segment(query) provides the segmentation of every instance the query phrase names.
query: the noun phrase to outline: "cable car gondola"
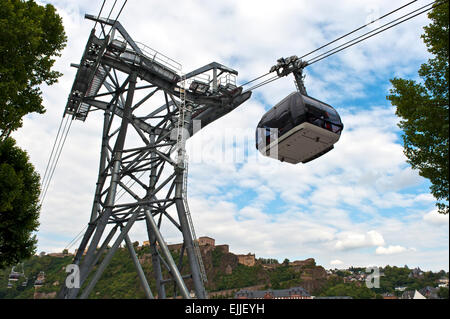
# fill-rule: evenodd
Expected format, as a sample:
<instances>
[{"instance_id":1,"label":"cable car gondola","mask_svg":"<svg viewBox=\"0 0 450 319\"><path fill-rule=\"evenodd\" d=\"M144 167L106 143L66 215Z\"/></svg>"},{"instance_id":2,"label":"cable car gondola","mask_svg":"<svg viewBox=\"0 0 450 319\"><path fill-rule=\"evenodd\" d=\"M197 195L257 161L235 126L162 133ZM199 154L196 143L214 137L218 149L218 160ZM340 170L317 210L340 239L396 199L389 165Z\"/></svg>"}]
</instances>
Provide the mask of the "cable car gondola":
<instances>
[{"instance_id":1,"label":"cable car gondola","mask_svg":"<svg viewBox=\"0 0 450 319\"><path fill-rule=\"evenodd\" d=\"M21 265L22 267L22 272L16 271L16 269L17 265L12 267L11 271L9 275L9 281L18 281L19 279L23 274L23 264L18 264L19 266Z\"/></svg>"},{"instance_id":2,"label":"cable car gondola","mask_svg":"<svg viewBox=\"0 0 450 319\"><path fill-rule=\"evenodd\" d=\"M339 139L343 128L343 124L338 113L332 106L299 92L293 92L277 104L264 115L257 126L256 135L256 147L265 156L275 157L279 160L294 164L301 162L306 163L323 155L333 149L335 144Z\"/></svg>"},{"instance_id":3,"label":"cable car gondola","mask_svg":"<svg viewBox=\"0 0 450 319\"><path fill-rule=\"evenodd\" d=\"M11 274L10 272L9 279L11 281L18 281L20 277L20 273L12 272Z\"/></svg>"}]
</instances>

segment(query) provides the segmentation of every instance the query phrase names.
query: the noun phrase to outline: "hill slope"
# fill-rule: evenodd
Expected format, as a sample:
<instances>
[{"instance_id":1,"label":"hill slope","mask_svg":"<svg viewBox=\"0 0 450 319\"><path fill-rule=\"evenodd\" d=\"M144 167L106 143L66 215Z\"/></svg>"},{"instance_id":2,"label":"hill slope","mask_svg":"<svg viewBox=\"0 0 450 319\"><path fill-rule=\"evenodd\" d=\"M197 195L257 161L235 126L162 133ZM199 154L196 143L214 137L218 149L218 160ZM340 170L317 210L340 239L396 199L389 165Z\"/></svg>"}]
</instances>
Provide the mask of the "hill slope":
<instances>
[{"instance_id":1,"label":"hill slope","mask_svg":"<svg viewBox=\"0 0 450 319\"><path fill-rule=\"evenodd\" d=\"M233 297L235 291L245 287L253 287L261 289L268 288L278 289L299 286L306 288L312 294L320 291L327 281L325 270L320 266L316 266L314 260L302 266L293 266L288 264L266 265L259 261L253 266L246 266L239 263L237 255L224 251L218 247L206 249L202 247L202 255L208 279L206 288L211 298ZM25 274L29 279L26 287L22 287L23 278L15 283L11 289L7 288L9 269L0 271L0 298L54 298L66 279L65 266L72 262L72 256L54 257L46 255L41 257L35 256L24 262ZM89 298L145 298L144 292L141 287L127 249L120 247ZM153 293L156 294L156 287L152 267L150 251L148 247L137 247L136 251L148 280ZM33 285L36 278L40 271L45 271L45 282L43 286L35 289ZM166 284L166 292L168 296L173 296L173 284ZM189 268L186 255L183 259L183 272L188 272ZM173 259L178 262L180 256L178 251L172 251ZM191 280L186 280L188 289L192 289L193 285ZM163 278L169 277L167 271L163 271ZM223 293L214 293L219 291Z\"/></svg>"}]
</instances>

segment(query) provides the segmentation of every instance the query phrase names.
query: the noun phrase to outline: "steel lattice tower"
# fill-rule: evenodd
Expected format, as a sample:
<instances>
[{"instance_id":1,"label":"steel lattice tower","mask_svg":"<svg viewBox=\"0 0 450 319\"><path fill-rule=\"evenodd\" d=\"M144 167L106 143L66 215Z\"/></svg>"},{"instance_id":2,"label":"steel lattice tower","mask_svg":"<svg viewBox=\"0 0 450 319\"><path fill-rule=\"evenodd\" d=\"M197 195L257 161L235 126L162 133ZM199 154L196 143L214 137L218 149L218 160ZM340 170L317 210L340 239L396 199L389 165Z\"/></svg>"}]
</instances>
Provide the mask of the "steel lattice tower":
<instances>
[{"instance_id":1,"label":"steel lattice tower","mask_svg":"<svg viewBox=\"0 0 450 319\"><path fill-rule=\"evenodd\" d=\"M182 297L191 298L184 280L191 277L197 298L207 298L204 284L206 277L186 198L187 170L187 160L185 154L185 140L200 129L231 111L250 98L251 92L242 93L242 88L235 85L237 71L215 62L186 74L181 74L181 65L156 51L134 41L118 21L86 15L87 19L95 21L102 31L98 36L93 28L88 40L78 69L63 116L70 116L74 119L84 121L91 111L100 110L104 112L102 142L98 176L90 220L73 262L79 266L81 288L61 288L59 298L87 298L121 244L125 243L136 269L141 284L148 298L154 297L128 234L137 221L145 221L150 247L158 297L166 298L166 284L173 283ZM161 228L162 222L171 224L182 234L183 242L179 262L175 261L170 253ZM188 258L190 273L182 274L182 258L185 252ZM168 270L169 278L163 278L163 268ZM169 208L174 209L176 214L169 213Z\"/></svg>"}]
</instances>

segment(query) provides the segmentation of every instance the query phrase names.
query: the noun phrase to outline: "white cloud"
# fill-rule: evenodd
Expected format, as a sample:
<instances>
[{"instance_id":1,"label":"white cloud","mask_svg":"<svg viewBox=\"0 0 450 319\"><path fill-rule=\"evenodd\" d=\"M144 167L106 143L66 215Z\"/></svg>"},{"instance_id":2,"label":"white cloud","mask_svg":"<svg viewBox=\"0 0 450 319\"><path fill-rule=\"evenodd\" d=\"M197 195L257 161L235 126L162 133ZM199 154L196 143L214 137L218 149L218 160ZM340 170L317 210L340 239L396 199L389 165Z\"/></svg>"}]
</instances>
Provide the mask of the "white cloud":
<instances>
[{"instance_id":1,"label":"white cloud","mask_svg":"<svg viewBox=\"0 0 450 319\"><path fill-rule=\"evenodd\" d=\"M338 259L337 259L330 261L330 265L334 266L341 265L344 263L344 262Z\"/></svg>"},{"instance_id":2,"label":"white cloud","mask_svg":"<svg viewBox=\"0 0 450 319\"><path fill-rule=\"evenodd\" d=\"M449 215L440 214L437 210L433 210L423 216L423 220L433 225L439 225L437 226L447 225L448 227L449 221Z\"/></svg>"},{"instance_id":3,"label":"white cloud","mask_svg":"<svg viewBox=\"0 0 450 319\"><path fill-rule=\"evenodd\" d=\"M406 251L407 249L404 247L397 245L391 245L387 247L378 246L376 250L376 254L381 255L385 255L398 254Z\"/></svg>"},{"instance_id":4,"label":"white cloud","mask_svg":"<svg viewBox=\"0 0 450 319\"><path fill-rule=\"evenodd\" d=\"M340 250L345 250L376 246L384 245L385 242L383 237L378 231L371 230L366 233L346 232L342 232L336 236L340 239L336 242L335 247Z\"/></svg>"}]
</instances>

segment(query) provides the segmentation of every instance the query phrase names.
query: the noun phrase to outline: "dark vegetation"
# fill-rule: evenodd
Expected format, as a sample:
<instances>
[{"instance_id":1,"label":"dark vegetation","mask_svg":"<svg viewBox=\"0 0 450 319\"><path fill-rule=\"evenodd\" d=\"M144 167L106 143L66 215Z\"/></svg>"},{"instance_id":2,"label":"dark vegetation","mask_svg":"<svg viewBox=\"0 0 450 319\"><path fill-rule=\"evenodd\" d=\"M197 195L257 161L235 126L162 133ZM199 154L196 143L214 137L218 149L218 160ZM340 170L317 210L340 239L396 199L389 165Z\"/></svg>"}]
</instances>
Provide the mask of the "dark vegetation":
<instances>
[{"instance_id":1,"label":"dark vegetation","mask_svg":"<svg viewBox=\"0 0 450 319\"><path fill-rule=\"evenodd\" d=\"M217 248L211 251L204 252L203 257L209 281L206 285L208 293L225 290L236 291L241 288L260 285L262 289L283 289L298 286L302 286L315 296L350 296L356 299L379 298L382 293L392 293L400 296L401 292L395 291L395 287L407 287L407 290L418 290L427 286L435 287L438 279L448 276L444 270L436 273L430 272L424 272L422 278L410 278L411 269L405 267L387 266L382 269L383 276L380 281L381 287L377 289L368 289L364 282L344 282L344 277L350 276L350 269L354 274L366 272L364 268L351 268L345 271L337 271L333 274L327 275L323 267L312 264L301 266L293 266L286 263L279 264L272 261L273 268L267 266L267 260L258 260L255 266L250 267L238 263L236 255L224 252ZM66 277L65 266L71 263L73 256L59 257L52 257L47 255L42 257L35 256L24 262L25 274L29 279L27 287L21 287L22 279L15 283L13 288L7 289L9 269L0 271L0 298L33 298L35 292L34 281L40 271L44 271L46 275L46 280L44 285L35 291L47 294L58 292ZM90 298L107 299L135 299L146 298L139 282L132 262L126 248L120 248L117 252L90 296ZM149 247L137 247L137 251L152 290L156 294L155 281L153 277ZM174 297L173 284L167 284L166 289L167 297ZM189 272L187 259L184 255L183 262L183 272ZM448 289L441 288L440 296L448 299ZM176 252L172 252L175 261L179 260L180 255ZM192 282L187 280L188 289L192 289ZM163 277L168 279L168 273L164 272ZM234 293L230 292L227 296L232 297Z\"/></svg>"}]
</instances>

